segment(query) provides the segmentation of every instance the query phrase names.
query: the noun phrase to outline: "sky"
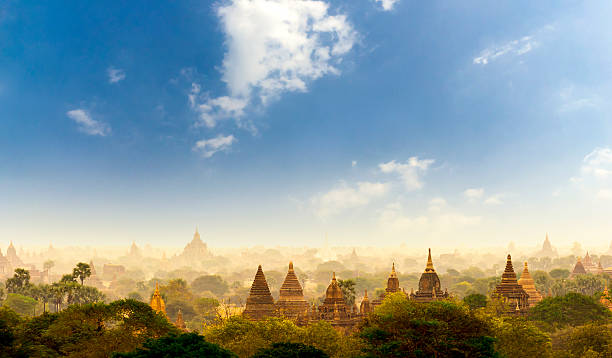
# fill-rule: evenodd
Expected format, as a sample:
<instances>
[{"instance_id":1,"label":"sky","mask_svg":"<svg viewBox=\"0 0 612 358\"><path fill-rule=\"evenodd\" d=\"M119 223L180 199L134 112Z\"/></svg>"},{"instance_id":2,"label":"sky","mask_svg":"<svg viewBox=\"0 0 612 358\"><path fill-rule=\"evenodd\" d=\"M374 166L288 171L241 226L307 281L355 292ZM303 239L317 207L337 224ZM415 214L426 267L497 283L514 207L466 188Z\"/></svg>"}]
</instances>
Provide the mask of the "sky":
<instances>
[{"instance_id":1,"label":"sky","mask_svg":"<svg viewBox=\"0 0 612 358\"><path fill-rule=\"evenodd\" d=\"M607 247L612 239L612 122L610 114L612 87L612 3L605 1L542 1L266 0L83 2L45 2L0 0L0 247L12 241L19 245L121 245L130 243L183 246L190 238L196 225L210 246L320 246L326 243L345 246L474 247L541 244L547 231L554 245L569 245L577 240L587 247Z\"/></svg>"}]
</instances>

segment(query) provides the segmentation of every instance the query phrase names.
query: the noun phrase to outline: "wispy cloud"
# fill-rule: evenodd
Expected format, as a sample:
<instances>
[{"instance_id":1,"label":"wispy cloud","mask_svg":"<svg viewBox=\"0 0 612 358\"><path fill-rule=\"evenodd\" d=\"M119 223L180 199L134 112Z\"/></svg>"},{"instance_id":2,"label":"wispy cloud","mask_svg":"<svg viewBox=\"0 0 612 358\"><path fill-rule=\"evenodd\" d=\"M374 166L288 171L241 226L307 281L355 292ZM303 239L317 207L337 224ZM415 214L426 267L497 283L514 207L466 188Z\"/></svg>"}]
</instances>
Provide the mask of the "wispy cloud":
<instances>
[{"instance_id":1,"label":"wispy cloud","mask_svg":"<svg viewBox=\"0 0 612 358\"><path fill-rule=\"evenodd\" d=\"M521 56L531 51L539 45L538 41L531 35L529 36L525 36L520 39L511 41L501 45L497 45L484 49L478 56L473 59L473 64L486 65L490 62L495 60L500 57L510 55L517 56Z\"/></svg>"},{"instance_id":2,"label":"wispy cloud","mask_svg":"<svg viewBox=\"0 0 612 358\"><path fill-rule=\"evenodd\" d=\"M107 70L108 80L111 84L117 83L125 79L126 75L125 71L122 69L118 69L113 67L109 67Z\"/></svg>"},{"instance_id":3,"label":"wispy cloud","mask_svg":"<svg viewBox=\"0 0 612 358\"><path fill-rule=\"evenodd\" d=\"M397 2L398 4L400 0L376 0L376 2L381 4L381 6L384 11L388 11L393 10L394 7Z\"/></svg>"},{"instance_id":4,"label":"wispy cloud","mask_svg":"<svg viewBox=\"0 0 612 358\"><path fill-rule=\"evenodd\" d=\"M472 201L477 200L483 197L484 193L484 189L482 188L470 188L465 190L463 194L468 200Z\"/></svg>"},{"instance_id":5,"label":"wispy cloud","mask_svg":"<svg viewBox=\"0 0 612 358\"><path fill-rule=\"evenodd\" d=\"M484 204L489 205L502 205L503 203L503 199L505 196L505 194L497 194L490 196L484 200Z\"/></svg>"},{"instance_id":6,"label":"wispy cloud","mask_svg":"<svg viewBox=\"0 0 612 358\"><path fill-rule=\"evenodd\" d=\"M383 197L389 190L390 186L388 183L372 182L359 182L353 186L349 186L346 182L341 182L338 186L324 193L319 194L310 199L316 214L321 218L326 218L338 214L344 210L364 206L370 203L373 199Z\"/></svg>"},{"instance_id":7,"label":"wispy cloud","mask_svg":"<svg viewBox=\"0 0 612 358\"><path fill-rule=\"evenodd\" d=\"M208 94L193 93L193 86L190 95L191 106L200 114L200 118L206 126L213 127L219 120L231 118L238 121L244 116L247 106L265 106L272 100L287 92L303 92L307 90L308 83L325 75L339 73L338 65L352 48L358 36L344 15L330 15L329 6L325 1L306 0L302 1L282 0L231 0L217 10L226 39L227 49L222 65L223 79L230 93L226 96L215 97Z\"/></svg>"},{"instance_id":8,"label":"wispy cloud","mask_svg":"<svg viewBox=\"0 0 612 358\"><path fill-rule=\"evenodd\" d=\"M408 161L404 163L397 162L393 160L389 162L379 164L379 169L384 173L395 173L400 176L407 190L415 190L423 187L423 183L421 179L422 175L424 175L430 166L434 163L434 159L425 159L421 160L417 157L410 157Z\"/></svg>"},{"instance_id":9,"label":"wispy cloud","mask_svg":"<svg viewBox=\"0 0 612 358\"><path fill-rule=\"evenodd\" d=\"M584 157L582 163L580 170L580 175L570 178L570 182L583 190L591 196L600 199L609 199L612 195L612 149L609 147L598 147Z\"/></svg>"},{"instance_id":10,"label":"wispy cloud","mask_svg":"<svg viewBox=\"0 0 612 358\"><path fill-rule=\"evenodd\" d=\"M602 102L599 96L586 89L579 89L573 85L563 87L559 93L559 98L561 103L558 109L558 113L566 113L579 111L585 109L591 109L598 108Z\"/></svg>"},{"instance_id":11,"label":"wispy cloud","mask_svg":"<svg viewBox=\"0 0 612 358\"><path fill-rule=\"evenodd\" d=\"M233 135L229 135L225 136L221 134L216 137L208 139L201 140L197 142L193 148L194 151L198 152L205 158L210 158L216 153L220 151L228 151L231 147L237 140Z\"/></svg>"},{"instance_id":12,"label":"wispy cloud","mask_svg":"<svg viewBox=\"0 0 612 358\"><path fill-rule=\"evenodd\" d=\"M94 120L88 112L82 109L74 109L76 110L71 110L66 113L68 117L74 121L77 125L79 130L84 133L91 135L105 136L111 133L111 129L109 125L100 121Z\"/></svg>"}]
</instances>

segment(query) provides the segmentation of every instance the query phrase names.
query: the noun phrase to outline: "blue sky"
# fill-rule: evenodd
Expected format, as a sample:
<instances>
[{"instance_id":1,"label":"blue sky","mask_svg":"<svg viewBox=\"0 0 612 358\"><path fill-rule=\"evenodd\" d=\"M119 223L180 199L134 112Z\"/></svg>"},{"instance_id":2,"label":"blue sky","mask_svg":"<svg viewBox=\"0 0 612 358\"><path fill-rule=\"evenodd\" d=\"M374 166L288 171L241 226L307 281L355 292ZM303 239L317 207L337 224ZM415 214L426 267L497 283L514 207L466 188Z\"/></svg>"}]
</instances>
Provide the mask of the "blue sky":
<instances>
[{"instance_id":1,"label":"blue sky","mask_svg":"<svg viewBox=\"0 0 612 358\"><path fill-rule=\"evenodd\" d=\"M587 247L607 245L612 239L612 126L609 101L612 91L612 4L602 1L417 2L408 0L354 1L225 0L219 1L92 3L0 2L0 197L0 242L16 241L23 245L80 243L84 245L117 244L133 241L157 245L184 244L197 223L205 239L215 246L254 245L321 245L327 232L330 242L345 245L401 244L412 246L467 247L540 243L547 231L559 245L580 241Z\"/></svg>"}]
</instances>

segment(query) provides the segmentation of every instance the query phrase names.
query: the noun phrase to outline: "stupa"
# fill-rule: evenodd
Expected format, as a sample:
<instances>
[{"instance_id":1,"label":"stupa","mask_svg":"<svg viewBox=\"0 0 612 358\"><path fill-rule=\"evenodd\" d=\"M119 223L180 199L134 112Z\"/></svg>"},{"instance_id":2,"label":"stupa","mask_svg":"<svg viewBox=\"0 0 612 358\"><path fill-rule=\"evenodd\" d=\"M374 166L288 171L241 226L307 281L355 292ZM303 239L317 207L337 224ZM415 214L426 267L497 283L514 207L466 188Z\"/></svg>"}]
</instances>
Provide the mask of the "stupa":
<instances>
[{"instance_id":1,"label":"stupa","mask_svg":"<svg viewBox=\"0 0 612 358\"><path fill-rule=\"evenodd\" d=\"M572 272L569 277L570 279L574 278L579 275L583 275L587 274L587 271L586 271L584 266L583 265L580 256L579 258L578 256L577 261Z\"/></svg>"},{"instance_id":2,"label":"stupa","mask_svg":"<svg viewBox=\"0 0 612 358\"><path fill-rule=\"evenodd\" d=\"M267 317L277 315L277 310L262 269L261 264L259 266L250 290L250 293L246 301L246 306L243 312L243 316L250 320L261 320Z\"/></svg>"},{"instance_id":3,"label":"stupa","mask_svg":"<svg viewBox=\"0 0 612 358\"><path fill-rule=\"evenodd\" d=\"M150 305L153 310L158 313L162 312L165 317L166 315L166 308L165 303L160 293L158 283L156 283L156 287L150 302Z\"/></svg>"},{"instance_id":4,"label":"stupa","mask_svg":"<svg viewBox=\"0 0 612 358\"><path fill-rule=\"evenodd\" d=\"M415 293L411 292L409 296L410 299L418 302L428 302L445 299L449 297L448 291L442 291L440 280L434 268L431 255L431 249L429 249L426 267L419 281L419 288Z\"/></svg>"},{"instance_id":5,"label":"stupa","mask_svg":"<svg viewBox=\"0 0 612 358\"><path fill-rule=\"evenodd\" d=\"M292 319L296 319L298 315L307 313L308 307L308 302L304 299L303 290L294 271L293 263L290 261L288 272L280 289L280 293L279 298L276 304L280 315Z\"/></svg>"},{"instance_id":6,"label":"stupa","mask_svg":"<svg viewBox=\"0 0 612 358\"><path fill-rule=\"evenodd\" d=\"M518 284L516 274L514 271L511 259L511 255L508 255L505 270L502 276L501 284L498 284L492 294L492 297L505 299L507 303L507 308L506 312L512 314L525 314L529 306L528 300L529 296L522 286Z\"/></svg>"},{"instance_id":7,"label":"stupa","mask_svg":"<svg viewBox=\"0 0 612 358\"><path fill-rule=\"evenodd\" d=\"M542 296L536 289L534 281L530 274L528 270L528 264L526 261L524 264L524 269L519 280L518 279L518 284L522 286L525 291L529 296L528 301L530 308L536 304L542 300Z\"/></svg>"}]
</instances>

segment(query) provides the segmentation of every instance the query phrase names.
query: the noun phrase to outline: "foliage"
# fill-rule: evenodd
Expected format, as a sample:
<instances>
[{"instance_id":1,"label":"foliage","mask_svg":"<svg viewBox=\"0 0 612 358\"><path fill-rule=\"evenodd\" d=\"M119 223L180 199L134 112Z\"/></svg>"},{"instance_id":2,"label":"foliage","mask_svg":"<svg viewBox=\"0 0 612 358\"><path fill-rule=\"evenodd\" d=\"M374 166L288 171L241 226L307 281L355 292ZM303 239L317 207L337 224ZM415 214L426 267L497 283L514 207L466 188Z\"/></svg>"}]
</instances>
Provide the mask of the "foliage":
<instances>
[{"instance_id":1,"label":"foliage","mask_svg":"<svg viewBox=\"0 0 612 358\"><path fill-rule=\"evenodd\" d=\"M17 268L14 272L14 277L7 279L5 285L8 293L22 293L27 290L30 284L30 276L29 271L22 268Z\"/></svg>"},{"instance_id":2,"label":"foliage","mask_svg":"<svg viewBox=\"0 0 612 358\"><path fill-rule=\"evenodd\" d=\"M299 343L281 342L283 343L274 343L271 347L259 350L252 358L329 358L329 355L317 348Z\"/></svg>"},{"instance_id":3,"label":"foliage","mask_svg":"<svg viewBox=\"0 0 612 358\"><path fill-rule=\"evenodd\" d=\"M213 343L206 342L203 337L195 333L187 333L178 335L171 335L155 339L147 339L144 343L142 348L138 348L134 351L129 353L114 353L113 358L160 358L164 357L171 358L177 357L192 358L206 357L215 358L231 358L236 356L232 352L228 351Z\"/></svg>"},{"instance_id":4,"label":"foliage","mask_svg":"<svg viewBox=\"0 0 612 358\"><path fill-rule=\"evenodd\" d=\"M553 346L555 357L577 358L580 357L607 357L612 356L612 333L609 326L601 325L594 325L591 324L583 326L570 328L560 331L553 335Z\"/></svg>"},{"instance_id":5,"label":"foliage","mask_svg":"<svg viewBox=\"0 0 612 358\"><path fill-rule=\"evenodd\" d=\"M612 317L612 313L605 307L598 302L595 298L577 293L568 293L568 295L546 298L530 309L529 316L530 320L542 323L542 328L553 331L552 330L569 326L577 326L589 323L603 323L609 321Z\"/></svg>"},{"instance_id":6,"label":"foliage","mask_svg":"<svg viewBox=\"0 0 612 358\"><path fill-rule=\"evenodd\" d=\"M360 334L366 343L364 350L364 357L453 357L457 356L482 357L499 357L494 348L493 332L489 323L468 310L464 305L449 301L437 301L425 304L408 300L403 293L396 293L385 298L382 304L364 321Z\"/></svg>"},{"instance_id":7,"label":"foliage","mask_svg":"<svg viewBox=\"0 0 612 358\"><path fill-rule=\"evenodd\" d=\"M351 279L346 279L348 280L338 280L338 284L342 291L345 301L349 307L353 307L355 303L355 281Z\"/></svg>"},{"instance_id":8,"label":"foliage","mask_svg":"<svg viewBox=\"0 0 612 358\"><path fill-rule=\"evenodd\" d=\"M191 286L194 291L198 293L202 293L206 291L212 292L215 296L220 297L224 295L228 290L229 286L220 276L216 275L205 275L197 278L192 282Z\"/></svg>"},{"instance_id":9,"label":"foliage","mask_svg":"<svg viewBox=\"0 0 612 358\"><path fill-rule=\"evenodd\" d=\"M9 293L3 305L9 308L17 313L22 315L26 315L30 316L35 314L34 311L37 303L36 300L30 297L14 293Z\"/></svg>"},{"instance_id":10,"label":"foliage","mask_svg":"<svg viewBox=\"0 0 612 358\"><path fill-rule=\"evenodd\" d=\"M77 277L80 281L82 286L85 279L91 276L91 268L89 264L81 262L79 262L75 268L74 267L72 275L76 280Z\"/></svg>"},{"instance_id":11,"label":"foliage","mask_svg":"<svg viewBox=\"0 0 612 358\"><path fill-rule=\"evenodd\" d=\"M494 336L496 340L495 346L497 351L505 357L520 358L543 357L549 357L551 353L551 348L550 337L535 326L536 325L521 317L505 317L498 319L494 319Z\"/></svg>"},{"instance_id":12,"label":"foliage","mask_svg":"<svg viewBox=\"0 0 612 358\"><path fill-rule=\"evenodd\" d=\"M471 294L463 298L464 303L471 309L476 309L486 307L487 303L487 298L485 295L479 294Z\"/></svg>"},{"instance_id":13,"label":"foliage","mask_svg":"<svg viewBox=\"0 0 612 358\"><path fill-rule=\"evenodd\" d=\"M570 271L566 269L562 269L558 268L550 271L549 274L553 279L565 279L569 277L570 273Z\"/></svg>"}]
</instances>

